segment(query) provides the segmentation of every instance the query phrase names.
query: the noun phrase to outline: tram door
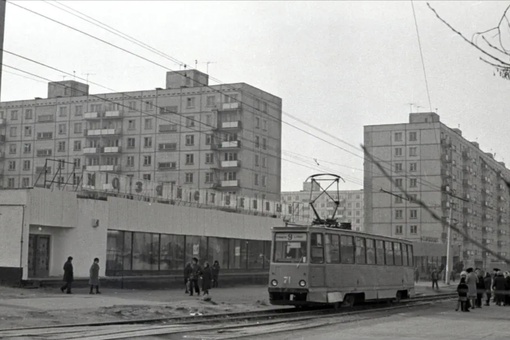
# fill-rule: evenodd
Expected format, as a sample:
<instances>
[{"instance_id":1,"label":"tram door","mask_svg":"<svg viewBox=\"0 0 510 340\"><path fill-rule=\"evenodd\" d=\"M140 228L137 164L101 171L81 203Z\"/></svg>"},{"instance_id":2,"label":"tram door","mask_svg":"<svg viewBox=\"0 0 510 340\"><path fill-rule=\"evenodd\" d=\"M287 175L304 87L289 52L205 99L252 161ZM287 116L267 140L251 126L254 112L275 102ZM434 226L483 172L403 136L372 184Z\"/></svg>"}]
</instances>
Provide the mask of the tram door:
<instances>
[{"instance_id":1,"label":"tram door","mask_svg":"<svg viewBox=\"0 0 510 340\"><path fill-rule=\"evenodd\" d=\"M46 235L29 235L29 244L28 267L28 277L35 278L48 277L49 273L49 258L50 236Z\"/></svg>"}]
</instances>

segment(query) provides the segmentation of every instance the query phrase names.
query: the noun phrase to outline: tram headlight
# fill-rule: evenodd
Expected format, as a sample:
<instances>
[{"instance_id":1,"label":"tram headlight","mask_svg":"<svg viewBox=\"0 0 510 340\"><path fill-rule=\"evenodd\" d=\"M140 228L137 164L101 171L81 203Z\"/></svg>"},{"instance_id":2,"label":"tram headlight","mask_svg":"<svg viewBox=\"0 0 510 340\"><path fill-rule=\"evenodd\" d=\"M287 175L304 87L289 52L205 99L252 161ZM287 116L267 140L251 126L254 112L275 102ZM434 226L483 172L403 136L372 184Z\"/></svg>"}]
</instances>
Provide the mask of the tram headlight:
<instances>
[{"instance_id":1,"label":"tram headlight","mask_svg":"<svg viewBox=\"0 0 510 340\"><path fill-rule=\"evenodd\" d=\"M275 287L278 285L278 281L275 279L274 279L271 281L271 285Z\"/></svg>"},{"instance_id":2,"label":"tram headlight","mask_svg":"<svg viewBox=\"0 0 510 340\"><path fill-rule=\"evenodd\" d=\"M299 283L300 288L301 287L305 287L306 285L306 281L304 280L300 280Z\"/></svg>"}]
</instances>

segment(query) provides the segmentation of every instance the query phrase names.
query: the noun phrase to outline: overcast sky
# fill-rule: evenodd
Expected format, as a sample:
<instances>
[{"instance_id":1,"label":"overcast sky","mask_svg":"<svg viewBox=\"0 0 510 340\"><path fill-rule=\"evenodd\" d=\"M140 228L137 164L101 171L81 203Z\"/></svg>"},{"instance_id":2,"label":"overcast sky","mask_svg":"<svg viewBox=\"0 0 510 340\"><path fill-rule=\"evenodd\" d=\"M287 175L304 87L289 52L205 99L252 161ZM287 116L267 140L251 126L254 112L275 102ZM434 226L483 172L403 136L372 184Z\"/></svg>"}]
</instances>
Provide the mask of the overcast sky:
<instances>
[{"instance_id":1,"label":"overcast sky","mask_svg":"<svg viewBox=\"0 0 510 340\"><path fill-rule=\"evenodd\" d=\"M282 190L300 190L305 177L318 172L334 172L347 179L342 189L362 189L363 161L359 145L363 143L363 125L407 122L411 102L413 111L429 111L429 107L412 8L410 1L376 2L233 2L65 1L65 5L71 7L138 39L193 67L197 59L198 69L205 72L209 60L209 75L225 83L244 82L283 98L283 119L331 142L327 143L283 124ZM414 2L429 85L432 108L448 126L461 128L466 139L477 140L484 151L496 153L496 159L510 164L510 138L508 118L510 111L510 83L494 75L494 70L479 60L480 54L441 23L423 2ZM164 86L166 70L14 6L17 4L82 30L160 63L169 69L179 70L178 64L142 49L44 2L19 1L7 6L4 49L83 77L88 73L90 80L118 91L146 90ZM468 36L496 25L508 3L483 1L464 2L432 2L432 6L454 26ZM47 97L46 81L23 78L8 72L20 73L6 67L2 79L2 101ZM62 74L5 54L4 63L53 80L63 80ZM356 147L350 146L296 121L291 118L296 117ZM92 84L91 93L111 92Z\"/></svg>"}]
</instances>

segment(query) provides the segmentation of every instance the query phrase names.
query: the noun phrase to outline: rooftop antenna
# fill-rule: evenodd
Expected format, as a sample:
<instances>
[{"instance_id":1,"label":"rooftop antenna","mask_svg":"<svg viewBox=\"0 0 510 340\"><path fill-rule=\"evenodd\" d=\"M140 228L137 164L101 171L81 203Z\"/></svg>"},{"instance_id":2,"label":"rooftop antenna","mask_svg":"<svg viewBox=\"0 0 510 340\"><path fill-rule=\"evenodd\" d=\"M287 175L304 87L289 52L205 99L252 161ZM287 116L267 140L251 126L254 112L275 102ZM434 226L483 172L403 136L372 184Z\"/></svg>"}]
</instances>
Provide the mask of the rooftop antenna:
<instances>
[{"instance_id":1,"label":"rooftop antenna","mask_svg":"<svg viewBox=\"0 0 510 340\"><path fill-rule=\"evenodd\" d=\"M75 82L76 78L76 71L73 70L73 79Z\"/></svg>"},{"instance_id":2,"label":"rooftop antenna","mask_svg":"<svg viewBox=\"0 0 510 340\"><path fill-rule=\"evenodd\" d=\"M410 113L413 113L413 106L416 104L412 103L408 103L408 104L410 107Z\"/></svg>"},{"instance_id":3,"label":"rooftop antenna","mask_svg":"<svg viewBox=\"0 0 510 340\"><path fill-rule=\"evenodd\" d=\"M337 175L325 173L326 174L316 174L307 178L306 182L311 181L310 192L310 200L309 204L313 211L316 218L311 223L315 225L319 224L331 227L338 227L338 222L335 217L340 203L339 200L339 184L340 180L345 182L343 178ZM319 216L315 206L316 201L323 195L329 198L329 201L333 202L334 206L334 209L330 217L323 219ZM336 185L336 192L334 198L328 190Z\"/></svg>"},{"instance_id":4,"label":"rooftop antenna","mask_svg":"<svg viewBox=\"0 0 510 340\"><path fill-rule=\"evenodd\" d=\"M206 65L206 73L209 74L208 68L209 70L209 64L213 64L217 62L209 61L208 61L203 63L207 64Z\"/></svg>"},{"instance_id":5,"label":"rooftop antenna","mask_svg":"<svg viewBox=\"0 0 510 340\"><path fill-rule=\"evenodd\" d=\"M67 75L62 75L63 81L65 80L66 76Z\"/></svg>"},{"instance_id":6,"label":"rooftop antenna","mask_svg":"<svg viewBox=\"0 0 510 340\"><path fill-rule=\"evenodd\" d=\"M198 63L198 60L195 60L195 69L198 69L198 65L197 67Z\"/></svg>"},{"instance_id":7,"label":"rooftop antenna","mask_svg":"<svg viewBox=\"0 0 510 340\"><path fill-rule=\"evenodd\" d=\"M86 75L86 81L88 85L89 83L89 75L96 75L93 73L83 73L83 75Z\"/></svg>"}]
</instances>

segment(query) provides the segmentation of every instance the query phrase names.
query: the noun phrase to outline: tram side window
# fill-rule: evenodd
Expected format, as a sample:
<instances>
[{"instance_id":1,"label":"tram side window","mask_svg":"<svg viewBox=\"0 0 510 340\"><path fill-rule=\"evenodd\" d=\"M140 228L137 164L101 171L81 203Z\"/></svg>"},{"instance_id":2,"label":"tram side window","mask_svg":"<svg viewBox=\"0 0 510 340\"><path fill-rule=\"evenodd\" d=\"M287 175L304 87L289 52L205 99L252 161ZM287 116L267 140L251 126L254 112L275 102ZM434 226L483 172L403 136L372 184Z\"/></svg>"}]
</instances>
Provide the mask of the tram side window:
<instances>
[{"instance_id":1,"label":"tram side window","mask_svg":"<svg viewBox=\"0 0 510 340\"><path fill-rule=\"evenodd\" d=\"M274 262L286 263L307 263L307 235L304 233L276 233L274 237Z\"/></svg>"},{"instance_id":2,"label":"tram side window","mask_svg":"<svg viewBox=\"0 0 510 340\"><path fill-rule=\"evenodd\" d=\"M380 240L376 240L376 264L380 265L384 265L385 263L385 258L384 241Z\"/></svg>"},{"instance_id":3,"label":"tram side window","mask_svg":"<svg viewBox=\"0 0 510 340\"><path fill-rule=\"evenodd\" d=\"M394 265L393 248L393 243L390 241L385 241L385 253L386 265Z\"/></svg>"},{"instance_id":4,"label":"tram side window","mask_svg":"<svg viewBox=\"0 0 510 340\"><path fill-rule=\"evenodd\" d=\"M413 260L414 256L413 251L413 246L411 245L407 245L408 249L408 258L409 266L414 266Z\"/></svg>"},{"instance_id":5,"label":"tram side window","mask_svg":"<svg viewBox=\"0 0 510 340\"><path fill-rule=\"evenodd\" d=\"M402 244L402 254L403 264L404 266L408 266L408 246L406 244Z\"/></svg>"},{"instance_id":6,"label":"tram side window","mask_svg":"<svg viewBox=\"0 0 510 340\"><path fill-rule=\"evenodd\" d=\"M350 264L354 263L354 238L351 236L343 236L343 235L340 237L341 241L341 263Z\"/></svg>"},{"instance_id":7,"label":"tram side window","mask_svg":"<svg viewBox=\"0 0 510 340\"><path fill-rule=\"evenodd\" d=\"M365 243L365 239L360 237L356 237L356 245L355 249L356 255L356 263L359 264L366 264L366 260Z\"/></svg>"},{"instance_id":8,"label":"tram side window","mask_svg":"<svg viewBox=\"0 0 510 340\"><path fill-rule=\"evenodd\" d=\"M324 249L323 234L315 233L314 232L311 236L311 262L314 263L324 263Z\"/></svg>"},{"instance_id":9,"label":"tram side window","mask_svg":"<svg viewBox=\"0 0 510 340\"><path fill-rule=\"evenodd\" d=\"M394 244L394 253L395 265L400 266L402 265L402 257L401 244L397 242L395 243Z\"/></svg>"},{"instance_id":10,"label":"tram side window","mask_svg":"<svg viewBox=\"0 0 510 340\"><path fill-rule=\"evenodd\" d=\"M326 234L325 243L325 247L326 263L340 263L340 252L339 235L331 234Z\"/></svg>"},{"instance_id":11,"label":"tram side window","mask_svg":"<svg viewBox=\"0 0 510 340\"><path fill-rule=\"evenodd\" d=\"M375 240L371 239L366 239L366 256L367 254L366 263L369 264L375 264Z\"/></svg>"}]
</instances>

